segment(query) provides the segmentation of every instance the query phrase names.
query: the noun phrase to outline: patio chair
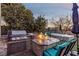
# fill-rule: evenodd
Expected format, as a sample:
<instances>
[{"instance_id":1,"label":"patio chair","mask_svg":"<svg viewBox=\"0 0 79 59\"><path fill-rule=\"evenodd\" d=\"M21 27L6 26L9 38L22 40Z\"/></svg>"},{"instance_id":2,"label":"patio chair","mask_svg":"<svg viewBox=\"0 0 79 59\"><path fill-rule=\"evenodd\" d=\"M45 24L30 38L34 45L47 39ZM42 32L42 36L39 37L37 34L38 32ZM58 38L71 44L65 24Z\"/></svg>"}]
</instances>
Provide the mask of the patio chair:
<instances>
[{"instance_id":1,"label":"patio chair","mask_svg":"<svg viewBox=\"0 0 79 59\"><path fill-rule=\"evenodd\" d=\"M54 48L51 48L45 51L44 51L43 55L46 56L62 56L67 55L68 52L71 51L71 50L73 47L76 41L75 39L72 39L68 41L63 43L64 44L59 45ZM47 53L48 53L48 54L47 55Z\"/></svg>"},{"instance_id":2,"label":"patio chair","mask_svg":"<svg viewBox=\"0 0 79 59\"><path fill-rule=\"evenodd\" d=\"M45 56L59 56L64 49L66 49L66 47L71 43L68 42L66 42L62 44L57 46L54 48L50 48L44 51L43 54Z\"/></svg>"},{"instance_id":3,"label":"patio chair","mask_svg":"<svg viewBox=\"0 0 79 59\"><path fill-rule=\"evenodd\" d=\"M62 51L60 55L60 56L64 56L65 55L66 56L69 52L70 51L71 51L74 46L76 42L76 38L75 40L74 38L69 40L66 42L70 42L70 44L64 49Z\"/></svg>"},{"instance_id":4,"label":"patio chair","mask_svg":"<svg viewBox=\"0 0 79 59\"><path fill-rule=\"evenodd\" d=\"M63 47L65 48L61 50L59 56L63 56L68 54L69 50L70 52L74 46L76 42L76 38L75 40L74 38L67 41L68 43L69 41L69 45L65 47Z\"/></svg>"},{"instance_id":5,"label":"patio chair","mask_svg":"<svg viewBox=\"0 0 79 59\"><path fill-rule=\"evenodd\" d=\"M71 51L74 46L76 42L76 39L70 39L68 42L72 43L68 46L63 55L67 55L69 52L70 51Z\"/></svg>"}]
</instances>

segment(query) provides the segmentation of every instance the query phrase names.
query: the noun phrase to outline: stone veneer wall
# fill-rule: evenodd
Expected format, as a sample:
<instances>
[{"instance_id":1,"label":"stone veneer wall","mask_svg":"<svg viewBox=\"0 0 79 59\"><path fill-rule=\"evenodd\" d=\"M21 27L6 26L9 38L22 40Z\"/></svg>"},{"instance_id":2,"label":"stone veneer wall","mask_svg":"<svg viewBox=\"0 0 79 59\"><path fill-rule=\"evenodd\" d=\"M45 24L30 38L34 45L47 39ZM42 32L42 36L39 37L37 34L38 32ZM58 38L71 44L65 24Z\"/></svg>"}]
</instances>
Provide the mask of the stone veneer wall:
<instances>
[{"instance_id":1,"label":"stone veneer wall","mask_svg":"<svg viewBox=\"0 0 79 59\"><path fill-rule=\"evenodd\" d=\"M11 55L16 53L21 52L25 50L27 50L27 43L26 45L27 41L28 40L22 40L20 41L16 41L6 42L0 41L0 56L4 56Z\"/></svg>"},{"instance_id":2,"label":"stone veneer wall","mask_svg":"<svg viewBox=\"0 0 79 59\"><path fill-rule=\"evenodd\" d=\"M7 46L5 42L4 41L0 41L0 56L6 56L7 54Z\"/></svg>"},{"instance_id":3,"label":"stone veneer wall","mask_svg":"<svg viewBox=\"0 0 79 59\"><path fill-rule=\"evenodd\" d=\"M26 41L21 41L23 42L17 42L10 44L7 45L7 55L9 55L19 52L26 50Z\"/></svg>"}]
</instances>

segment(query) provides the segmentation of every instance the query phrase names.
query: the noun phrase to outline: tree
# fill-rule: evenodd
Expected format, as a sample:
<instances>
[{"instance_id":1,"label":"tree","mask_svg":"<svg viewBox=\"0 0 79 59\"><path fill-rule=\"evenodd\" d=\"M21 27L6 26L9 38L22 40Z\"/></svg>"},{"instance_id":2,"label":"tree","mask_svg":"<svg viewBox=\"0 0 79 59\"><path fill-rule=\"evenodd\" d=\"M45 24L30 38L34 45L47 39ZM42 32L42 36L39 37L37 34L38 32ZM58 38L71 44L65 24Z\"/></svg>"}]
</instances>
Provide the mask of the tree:
<instances>
[{"instance_id":1,"label":"tree","mask_svg":"<svg viewBox=\"0 0 79 59\"><path fill-rule=\"evenodd\" d=\"M32 27L32 23L34 18L31 10L25 8L25 6L19 3L3 3L1 4L1 8L2 12L1 10L1 15L4 16L4 20L9 24L9 29L24 29L28 31L29 31L30 28L32 31L33 31L31 27ZM29 23L29 24L28 25L28 23ZM29 28L29 29L28 30L28 28Z\"/></svg>"},{"instance_id":2,"label":"tree","mask_svg":"<svg viewBox=\"0 0 79 59\"><path fill-rule=\"evenodd\" d=\"M59 20L55 21L54 19L54 22L52 22L56 27L58 30L58 31L62 32L63 30L62 29L64 22L64 18L62 17L60 17Z\"/></svg>"},{"instance_id":3,"label":"tree","mask_svg":"<svg viewBox=\"0 0 79 59\"><path fill-rule=\"evenodd\" d=\"M67 16L66 16L65 20L66 20L64 24L64 30L66 31L70 31L72 26L72 19Z\"/></svg>"},{"instance_id":4,"label":"tree","mask_svg":"<svg viewBox=\"0 0 79 59\"><path fill-rule=\"evenodd\" d=\"M36 29L34 29L38 32L42 32L45 31L46 27L46 19L44 17L40 16L39 15L35 21L35 25Z\"/></svg>"},{"instance_id":5,"label":"tree","mask_svg":"<svg viewBox=\"0 0 79 59\"><path fill-rule=\"evenodd\" d=\"M52 23L56 26L59 31L63 33L63 32L70 31L72 23L70 18L67 16L63 18L64 17L62 17L58 19L60 20L56 21L54 19Z\"/></svg>"}]
</instances>

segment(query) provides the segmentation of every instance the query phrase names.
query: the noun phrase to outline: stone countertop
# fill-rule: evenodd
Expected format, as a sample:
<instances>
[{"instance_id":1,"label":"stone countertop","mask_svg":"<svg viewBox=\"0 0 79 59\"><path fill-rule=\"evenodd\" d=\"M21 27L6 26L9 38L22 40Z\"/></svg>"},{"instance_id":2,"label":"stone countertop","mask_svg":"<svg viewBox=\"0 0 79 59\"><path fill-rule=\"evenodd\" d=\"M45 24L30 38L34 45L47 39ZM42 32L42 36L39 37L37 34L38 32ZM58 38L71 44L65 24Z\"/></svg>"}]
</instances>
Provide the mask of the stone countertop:
<instances>
[{"instance_id":1,"label":"stone countertop","mask_svg":"<svg viewBox=\"0 0 79 59\"><path fill-rule=\"evenodd\" d=\"M28 41L24 39L22 40L18 40L8 41L7 44L9 44L19 42Z\"/></svg>"},{"instance_id":2,"label":"stone countertop","mask_svg":"<svg viewBox=\"0 0 79 59\"><path fill-rule=\"evenodd\" d=\"M21 40L14 40L8 41L4 40L0 40L0 45L3 44L9 44L19 42L28 41L25 39Z\"/></svg>"},{"instance_id":3,"label":"stone countertop","mask_svg":"<svg viewBox=\"0 0 79 59\"><path fill-rule=\"evenodd\" d=\"M49 39L40 44L37 40L38 39L33 39L32 41L37 44L40 45L50 45L56 43L60 41L59 39L50 37Z\"/></svg>"}]
</instances>

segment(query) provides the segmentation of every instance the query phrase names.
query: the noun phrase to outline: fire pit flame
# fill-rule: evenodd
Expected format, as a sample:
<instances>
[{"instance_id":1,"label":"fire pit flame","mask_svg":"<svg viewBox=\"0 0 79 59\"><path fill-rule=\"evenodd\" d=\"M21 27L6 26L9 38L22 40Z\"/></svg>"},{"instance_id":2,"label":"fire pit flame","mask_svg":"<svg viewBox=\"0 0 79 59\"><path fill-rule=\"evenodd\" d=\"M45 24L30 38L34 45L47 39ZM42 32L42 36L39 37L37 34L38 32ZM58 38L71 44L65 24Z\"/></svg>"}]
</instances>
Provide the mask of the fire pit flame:
<instances>
[{"instance_id":1,"label":"fire pit flame","mask_svg":"<svg viewBox=\"0 0 79 59\"><path fill-rule=\"evenodd\" d=\"M45 35L42 33L41 33L37 35L37 39L40 44L44 42L46 40L48 40L48 37L45 33Z\"/></svg>"}]
</instances>

